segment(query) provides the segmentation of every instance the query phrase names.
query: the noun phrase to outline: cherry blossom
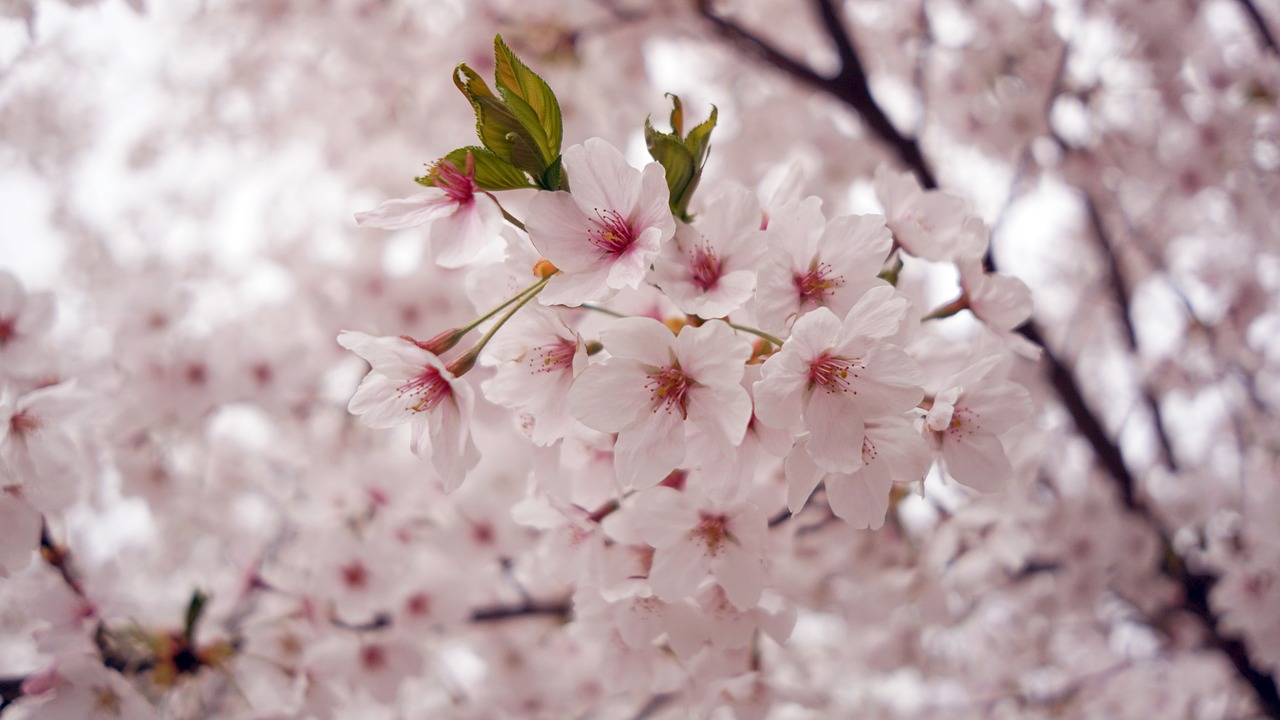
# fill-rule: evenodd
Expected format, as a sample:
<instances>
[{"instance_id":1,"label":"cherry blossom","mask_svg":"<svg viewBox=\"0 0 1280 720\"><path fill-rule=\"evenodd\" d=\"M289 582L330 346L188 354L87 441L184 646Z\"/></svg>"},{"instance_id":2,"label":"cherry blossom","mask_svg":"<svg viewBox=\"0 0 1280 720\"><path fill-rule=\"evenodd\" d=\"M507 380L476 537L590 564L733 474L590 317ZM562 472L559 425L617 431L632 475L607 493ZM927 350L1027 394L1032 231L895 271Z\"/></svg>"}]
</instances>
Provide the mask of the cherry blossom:
<instances>
[{"instance_id":1,"label":"cherry blossom","mask_svg":"<svg viewBox=\"0 0 1280 720\"><path fill-rule=\"evenodd\" d=\"M935 448L949 473L957 482L983 492L999 491L1013 476L1013 469L999 436L1032 414L1032 404L1026 389L1017 384L999 379L998 356L993 356L979 361L952 377L935 397L926 417L926 426Z\"/></svg>"},{"instance_id":2,"label":"cherry blossom","mask_svg":"<svg viewBox=\"0 0 1280 720\"><path fill-rule=\"evenodd\" d=\"M628 165L620 152L606 141L596 138L564 150L563 167L570 178L572 192L539 193L532 199L526 224L531 242L562 274L552 279L539 299L543 303L575 306L585 302L605 299L618 289L639 286L665 242L672 237L676 227L668 206L668 193L661 165L651 162L640 172Z\"/></svg>"},{"instance_id":3,"label":"cherry blossom","mask_svg":"<svg viewBox=\"0 0 1280 720\"><path fill-rule=\"evenodd\" d=\"M600 337L611 358L585 369L569 392L569 406L575 418L597 430L619 433L614 452L619 480L640 489L655 485L672 470L686 462L686 429L696 426L718 444L731 448L741 441L751 414L751 401L739 382L752 347L721 321L711 321L699 327L684 326L676 337L664 324L648 318L624 318L613 323Z\"/></svg>"},{"instance_id":4,"label":"cherry blossom","mask_svg":"<svg viewBox=\"0 0 1280 720\"><path fill-rule=\"evenodd\" d=\"M469 158L468 167L459 168L446 159L435 164L428 175L432 184L427 190L404 199L387 200L374 209L356 214L355 219L360 225L395 230L426 225L433 260L445 268L461 267L493 252L496 247L502 223L501 209L491 198L478 198L479 188L475 183L474 159Z\"/></svg>"},{"instance_id":5,"label":"cherry blossom","mask_svg":"<svg viewBox=\"0 0 1280 720\"><path fill-rule=\"evenodd\" d=\"M762 267L755 307L756 317L764 330L783 334L795 319L816 307L824 307L843 317L867 289L885 284L876 277L890 249L891 237L882 217L873 215L837 217L828 222L822 216L819 198L811 197L779 207L771 218L766 233L770 249L769 257Z\"/></svg>"},{"instance_id":6,"label":"cherry blossom","mask_svg":"<svg viewBox=\"0 0 1280 720\"><path fill-rule=\"evenodd\" d=\"M402 338L374 336L346 330L338 338L339 344L365 359L372 367L351 399L349 409L372 428L385 428L412 422L411 450L416 454L427 454L449 492L461 485L467 471L479 461L478 451L471 439L469 426L474 400L470 386L456 378L435 355Z\"/></svg>"},{"instance_id":7,"label":"cherry blossom","mask_svg":"<svg viewBox=\"0 0 1280 720\"><path fill-rule=\"evenodd\" d=\"M709 203L694 225L678 224L673 241L663 245L651 279L684 312L706 318L721 318L742 306L753 296L757 269L766 250L765 239L759 231L761 212L756 195L740 187Z\"/></svg>"},{"instance_id":8,"label":"cherry blossom","mask_svg":"<svg viewBox=\"0 0 1280 720\"><path fill-rule=\"evenodd\" d=\"M681 492L662 486L641 492L635 502L636 525L644 541L656 548L648 579L655 595L671 603L692 596L706 577L713 577L736 607L744 611L755 607L766 582L763 560L765 550L767 524L763 512L749 501L723 502L694 491Z\"/></svg>"},{"instance_id":9,"label":"cherry blossom","mask_svg":"<svg viewBox=\"0 0 1280 720\"><path fill-rule=\"evenodd\" d=\"M809 432L808 453L819 466L831 472L853 472L863 465L862 444L865 423L870 419L899 414L916 405L923 396L920 367L901 348L884 340L897 332L909 305L888 286L868 290L842 321L827 308L819 308L800 318L792 329L792 335L778 353L766 360L754 389L756 417L771 427L788 428L803 417L803 428Z\"/></svg>"}]
</instances>

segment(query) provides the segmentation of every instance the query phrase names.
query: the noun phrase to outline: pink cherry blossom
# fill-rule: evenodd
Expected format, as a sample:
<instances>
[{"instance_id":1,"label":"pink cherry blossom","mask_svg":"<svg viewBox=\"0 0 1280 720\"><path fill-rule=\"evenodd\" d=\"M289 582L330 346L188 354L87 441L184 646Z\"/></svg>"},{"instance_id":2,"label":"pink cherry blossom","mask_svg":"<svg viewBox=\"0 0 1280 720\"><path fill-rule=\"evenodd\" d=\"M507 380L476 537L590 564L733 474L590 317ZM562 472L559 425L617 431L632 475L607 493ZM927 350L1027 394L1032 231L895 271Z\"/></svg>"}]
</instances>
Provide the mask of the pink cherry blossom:
<instances>
[{"instance_id":1,"label":"pink cherry blossom","mask_svg":"<svg viewBox=\"0 0 1280 720\"><path fill-rule=\"evenodd\" d=\"M47 372L47 367L41 363L40 342L52 327L54 315L54 296L48 292L27 292L15 275L0 269L0 381L5 378L26 377L36 373Z\"/></svg>"},{"instance_id":2,"label":"pink cherry blossom","mask_svg":"<svg viewBox=\"0 0 1280 720\"><path fill-rule=\"evenodd\" d=\"M511 321L486 349L499 362L496 373L481 386L486 398L499 405L521 411L521 420L534 444L547 445L565 436L573 424L567 399L569 390L575 378L587 365L586 347L580 337L548 310L540 307L529 307Z\"/></svg>"},{"instance_id":3,"label":"pink cherry blossom","mask_svg":"<svg viewBox=\"0 0 1280 720\"><path fill-rule=\"evenodd\" d=\"M574 416L589 427L618 434L614 452L618 478L639 489L653 486L686 460L686 428L696 425L719 445L731 448L740 442L751 414L751 401L739 382L752 346L721 321L711 321L699 327L684 326L677 337L657 320L636 317L617 320L600 335L611 357L584 370L569 392L569 405Z\"/></svg>"},{"instance_id":4,"label":"pink cherry blossom","mask_svg":"<svg viewBox=\"0 0 1280 720\"><path fill-rule=\"evenodd\" d=\"M634 503L636 525L643 539L656 549L648 581L657 597L673 602L693 596L704 579L710 576L723 588L730 601L742 611L755 607L766 584L766 576L763 561L767 540L767 523L764 513L752 503L743 501L721 501L694 490L682 492L662 486L640 492Z\"/></svg>"},{"instance_id":5,"label":"pink cherry blossom","mask_svg":"<svg viewBox=\"0 0 1280 720\"><path fill-rule=\"evenodd\" d=\"M788 480L788 506L793 513L798 512L820 481L824 483L827 501L833 513L856 528L880 529L884 522L894 482L915 482L923 480L932 462L931 454L909 416L889 416L867 422L862 443L862 466L850 473L827 473L814 462L803 445L797 447L787 458L786 469Z\"/></svg>"},{"instance_id":6,"label":"pink cherry blossom","mask_svg":"<svg viewBox=\"0 0 1280 720\"><path fill-rule=\"evenodd\" d=\"M1000 379L998 365L1001 356L991 356L975 363L951 378L935 397L926 419L927 431L948 472L957 482L983 492L994 492L1002 489L1013 476L1013 469L999 436L1028 418L1033 411L1031 400L1025 388L1018 384Z\"/></svg>"},{"instance_id":7,"label":"pink cherry blossom","mask_svg":"<svg viewBox=\"0 0 1280 720\"><path fill-rule=\"evenodd\" d=\"M570 180L571 192L541 192L531 200L526 225L532 244L562 272L551 280L539 298L543 304L579 305L584 302L606 299L619 289L639 286L664 243L672 237L676 226L668 206L669 195L662 166L650 162L642 172L631 167L616 148L598 137L563 151L563 166Z\"/></svg>"},{"instance_id":8,"label":"pink cherry blossom","mask_svg":"<svg viewBox=\"0 0 1280 720\"><path fill-rule=\"evenodd\" d=\"M956 239L965 217L965 203L962 198L935 190L924 191L911 172L898 173L881 164L875 172L875 190L884 207L888 225L896 242L912 255L929 260L940 261L950 259L955 252Z\"/></svg>"},{"instance_id":9,"label":"pink cherry blossom","mask_svg":"<svg viewBox=\"0 0 1280 720\"><path fill-rule=\"evenodd\" d=\"M345 331L337 337L339 344L365 359L372 366L349 403L349 412L360 416L366 425L373 428L387 428L412 422L411 450L416 454L427 454L449 492L456 489L462 482L467 472L479 462L479 454L471 439L469 427L474 400L471 387L455 377L435 355L402 338L396 337L375 337L359 332Z\"/></svg>"},{"instance_id":10,"label":"pink cherry blossom","mask_svg":"<svg viewBox=\"0 0 1280 720\"><path fill-rule=\"evenodd\" d=\"M429 173L435 186L404 199L387 200L374 209L356 214L355 219L359 225L394 230L426 225L433 261L446 268L461 267L496 250L502 223L501 211L493 199L476 197L480 190L474 179L474 161L461 170L447 160L440 160Z\"/></svg>"},{"instance_id":11,"label":"pink cherry blossom","mask_svg":"<svg viewBox=\"0 0 1280 720\"><path fill-rule=\"evenodd\" d=\"M700 213L693 225L679 223L673 241L663 246L651 278L683 312L705 318L721 318L744 305L754 294L757 268L766 251L765 238L759 230L761 215L760 205L754 193L739 187L709 203L707 209Z\"/></svg>"},{"instance_id":12,"label":"pink cherry blossom","mask_svg":"<svg viewBox=\"0 0 1280 720\"><path fill-rule=\"evenodd\" d=\"M877 276L891 248L891 236L881 216L871 215L837 217L828 222L824 219L817 197L781 206L771 218L765 234L769 243L769 255L761 270L755 304L756 319L765 331L781 334L800 316L816 307L826 307L842 318L868 288L886 285Z\"/></svg>"},{"instance_id":13,"label":"pink cherry blossom","mask_svg":"<svg viewBox=\"0 0 1280 720\"><path fill-rule=\"evenodd\" d=\"M865 421L904 412L917 404L923 396L923 376L917 363L900 348L883 339L896 334L909 305L888 285L869 290L848 313L843 322L827 308L818 308L799 319L781 350L766 361L754 389L756 418L772 427L788 428L803 417L803 428L809 432L808 453L819 466L831 472L851 473L863 465L861 453Z\"/></svg>"}]
</instances>

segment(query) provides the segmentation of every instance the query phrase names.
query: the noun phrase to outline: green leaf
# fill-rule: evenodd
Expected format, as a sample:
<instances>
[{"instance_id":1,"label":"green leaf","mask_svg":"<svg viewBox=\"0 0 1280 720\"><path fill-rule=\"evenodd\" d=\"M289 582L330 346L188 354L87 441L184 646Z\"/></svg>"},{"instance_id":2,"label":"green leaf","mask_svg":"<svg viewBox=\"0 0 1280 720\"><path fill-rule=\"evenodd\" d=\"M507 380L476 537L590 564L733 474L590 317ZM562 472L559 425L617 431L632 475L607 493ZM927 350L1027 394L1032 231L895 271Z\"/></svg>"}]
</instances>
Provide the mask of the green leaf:
<instances>
[{"instance_id":1,"label":"green leaf","mask_svg":"<svg viewBox=\"0 0 1280 720\"><path fill-rule=\"evenodd\" d=\"M568 175L562 170L562 157L557 157L551 164L543 175L542 180L539 186L544 189L553 191L558 190L569 191Z\"/></svg>"},{"instance_id":2,"label":"green leaf","mask_svg":"<svg viewBox=\"0 0 1280 720\"><path fill-rule=\"evenodd\" d=\"M189 643L192 641L196 627L202 615L210 596L202 591L196 590L192 595L185 613L183 629L183 636Z\"/></svg>"},{"instance_id":3,"label":"green leaf","mask_svg":"<svg viewBox=\"0 0 1280 720\"><path fill-rule=\"evenodd\" d=\"M704 166L710 149L710 136L717 123L718 110L713 104L711 113L708 119L691 130L685 138L685 144L697 162L699 169Z\"/></svg>"},{"instance_id":4,"label":"green leaf","mask_svg":"<svg viewBox=\"0 0 1280 720\"><path fill-rule=\"evenodd\" d=\"M477 117L477 134L482 144L502 160L515 163L512 158L515 139L525 132L523 125L515 115L499 97L492 92L486 82L464 63L458 65L454 74L455 84L472 105Z\"/></svg>"},{"instance_id":5,"label":"green leaf","mask_svg":"<svg viewBox=\"0 0 1280 720\"><path fill-rule=\"evenodd\" d=\"M467 153L471 154L475 168L474 180L481 189L491 191L499 191L534 187L524 172L510 163L503 160L485 148L476 146L468 146L452 151L442 158L460 169L465 169ZM429 185L432 176L428 175L418 179L420 183Z\"/></svg>"},{"instance_id":6,"label":"green leaf","mask_svg":"<svg viewBox=\"0 0 1280 720\"><path fill-rule=\"evenodd\" d=\"M547 164L560 155L563 131L561 111L557 98L547 83L529 68L514 54L498 34L494 39L495 59L495 80L500 92L514 110L513 98L519 98L529 109L540 131L538 147Z\"/></svg>"}]
</instances>

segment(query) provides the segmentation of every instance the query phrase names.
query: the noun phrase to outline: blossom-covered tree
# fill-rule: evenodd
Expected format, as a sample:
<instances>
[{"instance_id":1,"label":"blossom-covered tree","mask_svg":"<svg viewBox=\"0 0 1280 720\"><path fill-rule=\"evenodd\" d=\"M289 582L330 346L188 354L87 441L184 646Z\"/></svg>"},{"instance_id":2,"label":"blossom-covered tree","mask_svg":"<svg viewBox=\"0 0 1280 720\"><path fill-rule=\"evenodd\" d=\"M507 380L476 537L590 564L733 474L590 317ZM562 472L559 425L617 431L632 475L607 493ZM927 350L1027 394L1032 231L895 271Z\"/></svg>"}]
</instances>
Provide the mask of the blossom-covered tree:
<instances>
[{"instance_id":1,"label":"blossom-covered tree","mask_svg":"<svg viewBox=\"0 0 1280 720\"><path fill-rule=\"evenodd\" d=\"M0 240L0 710L1 718L540 718L1115 717L1280 718L1280 523L1277 197L1280 6L1269 0L1173 3L995 0L765 0L95 1L15 0L0 4L0 175L9 223Z\"/></svg>"}]
</instances>

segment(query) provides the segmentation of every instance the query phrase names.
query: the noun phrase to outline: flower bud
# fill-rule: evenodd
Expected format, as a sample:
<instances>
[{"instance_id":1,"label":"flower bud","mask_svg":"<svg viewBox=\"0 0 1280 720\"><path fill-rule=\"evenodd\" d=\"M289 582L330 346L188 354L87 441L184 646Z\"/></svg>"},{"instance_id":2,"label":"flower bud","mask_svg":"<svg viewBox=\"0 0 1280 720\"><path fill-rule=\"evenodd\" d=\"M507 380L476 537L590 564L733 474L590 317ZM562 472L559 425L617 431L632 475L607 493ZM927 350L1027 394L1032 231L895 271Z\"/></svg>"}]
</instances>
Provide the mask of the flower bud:
<instances>
[{"instance_id":1,"label":"flower bud","mask_svg":"<svg viewBox=\"0 0 1280 720\"><path fill-rule=\"evenodd\" d=\"M439 356L451 349L465 336L465 332L457 328L453 328L442 332L424 342L405 336L404 337L422 349Z\"/></svg>"},{"instance_id":2,"label":"flower bud","mask_svg":"<svg viewBox=\"0 0 1280 720\"><path fill-rule=\"evenodd\" d=\"M550 262L544 258L538 260L533 267L533 274L541 279L545 279L560 271Z\"/></svg>"}]
</instances>

